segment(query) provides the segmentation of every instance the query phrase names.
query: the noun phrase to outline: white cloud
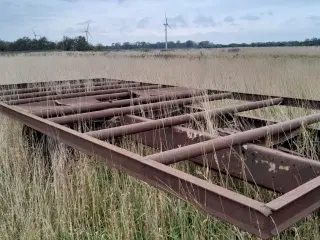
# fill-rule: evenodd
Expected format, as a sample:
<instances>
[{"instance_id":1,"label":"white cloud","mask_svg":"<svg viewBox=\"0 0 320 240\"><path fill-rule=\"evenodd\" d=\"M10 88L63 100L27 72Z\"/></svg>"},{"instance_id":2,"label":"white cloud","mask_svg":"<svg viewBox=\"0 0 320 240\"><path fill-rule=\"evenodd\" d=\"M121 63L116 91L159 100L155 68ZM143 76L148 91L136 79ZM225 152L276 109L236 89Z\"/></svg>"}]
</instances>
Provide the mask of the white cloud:
<instances>
[{"instance_id":1,"label":"white cloud","mask_svg":"<svg viewBox=\"0 0 320 240\"><path fill-rule=\"evenodd\" d=\"M249 15L247 15L240 17L242 20L255 21L260 20L260 17L258 16L247 14Z\"/></svg>"},{"instance_id":2,"label":"white cloud","mask_svg":"<svg viewBox=\"0 0 320 240\"><path fill-rule=\"evenodd\" d=\"M216 25L215 21L213 20L212 16L209 16L199 15L194 19L193 23L197 25L197 26L212 27Z\"/></svg>"},{"instance_id":3,"label":"white cloud","mask_svg":"<svg viewBox=\"0 0 320 240\"><path fill-rule=\"evenodd\" d=\"M137 28L146 28L148 25L151 19L150 17L145 17L140 20L139 21L137 25Z\"/></svg>"},{"instance_id":4,"label":"white cloud","mask_svg":"<svg viewBox=\"0 0 320 240\"><path fill-rule=\"evenodd\" d=\"M188 25L185 19L182 15L177 15L179 16L172 17L168 17L168 22L169 26L173 27L174 28L183 28L188 26Z\"/></svg>"},{"instance_id":5,"label":"white cloud","mask_svg":"<svg viewBox=\"0 0 320 240\"><path fill-rule=\"evenodd\" d=\"M235 21L234 17L230 16L227 16L224 18L224 22L227 22L231 23Z\"/></svg>"},{"instance_id":6,"label":"white cloud","mask_svg":"<svg viewBox=\"0 0 320 240\"><path fill-rule=\"evenodd\" d=\"M0 29L2 29L1 38L8 40L14 40L23 36L32 37L32 27L39 34L53 40L60 40L65 34L71 37L81 35L86 24L90 22L90 28L94 43L100 42L106 44L114 42L137 41L164 41L164 15L167 14L169 23L172 27L168 34L169 40L179 40L183 41L189 39L197 41L206 40L222 43L259 41L280 40L304 39L317 36L313 35L320 30L320 22L318 18L320 10L320 2L315 0L309 0L307 5L304 0L286 0L282 1L274 0L265 1L259 0L245 0L241 1L223 0L178 0L174 1L166 0L55 0L42 1L38 0L0 0ZM296 24L290 23L293 18Z\"/></svg>"}]
</instances>

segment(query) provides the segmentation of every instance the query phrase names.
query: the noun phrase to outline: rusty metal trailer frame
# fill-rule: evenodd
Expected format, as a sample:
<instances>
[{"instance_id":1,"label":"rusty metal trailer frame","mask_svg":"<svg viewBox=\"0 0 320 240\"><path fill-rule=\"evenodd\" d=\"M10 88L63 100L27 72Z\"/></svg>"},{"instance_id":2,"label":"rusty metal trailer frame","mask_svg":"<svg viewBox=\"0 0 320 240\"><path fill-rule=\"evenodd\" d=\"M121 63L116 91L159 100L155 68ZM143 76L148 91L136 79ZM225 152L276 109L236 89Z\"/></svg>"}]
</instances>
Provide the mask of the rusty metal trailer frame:
<instances>
[{"instance_id":1,"label":"rusty metal trailer frame","mask_svg":"<svg viewBox=\"0 0 320 240\"><path fill-rule=\"evenodd\" d=\"M288 149L284 152L278 143L283 142L283 137L297 132L301 126L307 126L320 120L319 113L280 123L252 117L242 117L257 127L253 129L229 133L218 127L219 137L187 127L183 125L195 119L216 119L222 116L241 118L237 113L277 105L320 109L320 101L214 90L203 90L111 79L92 79L90 80L66 81L55 82L53 86L62 85L59 91L49 86L45 82L29 84L2 85L0 92L0 112L20 121L27 126L83 152L96 157L109 166L118 168L137 178L153 186L176 196L191 203L210 214L264 239L278 234L320 207L320 162L296 154ZM274 191L282 195L269 202L263 203L171 167L169 165L176 162L186 160L208 167L213 171L220 172L267 189ZM104 141L129 135L134 139L139 139L145 145L162 151L155 154L143 157ZM249 101L248 103L207 111L188 112L188 105L204 101L214 101L221 99L237 99ZM70 128L72 124L81 122L110 119L118 116L121 124L114 127L86 132L80 132ZM177 107L181 111L172 117L160 118L144 117L139 113L155 111ZM277 142L274 148L269 148L254 140L264 139L269 136L282 140ZM86 87L90 83L90 90ZM267 122L272 123L266 127Z\"/></svg>"}]
</instances>

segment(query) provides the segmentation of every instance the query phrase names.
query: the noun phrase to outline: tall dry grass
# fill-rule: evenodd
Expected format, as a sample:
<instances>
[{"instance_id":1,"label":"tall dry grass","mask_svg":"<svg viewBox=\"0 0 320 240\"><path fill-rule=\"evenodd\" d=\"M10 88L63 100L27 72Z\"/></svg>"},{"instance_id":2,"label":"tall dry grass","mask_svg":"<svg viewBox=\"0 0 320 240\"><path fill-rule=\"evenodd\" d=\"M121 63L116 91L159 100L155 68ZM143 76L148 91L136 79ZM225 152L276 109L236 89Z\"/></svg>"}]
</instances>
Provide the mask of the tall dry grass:
<instances>
[{"instance_id":1,"label":"tall dry grass","mask_svg":"<svg viewBox=\"0 0 320 240\"><path fill-rule=\"evenodd\" d=\"M220 221L203 213L192 206L169 195L159 191L119 171L99 165L95 159L78 152L71 154L66 147L53 141L49 141L50 156L53 165L50 173L44 165L46 159L41 153L44 145L37 145L31 152L23 137L21 124L1 115L0 134L0 239L256 239L233 226ZM207 52L205 57L197 59L192 57L170 58L165 59L153 56L143 57L131 57L129 53L71 56L63 54L55 54L47 56L22 56L0 57L0 71L3 84L9 83L101 77L118 78L128 80L162 83L201 88L207 88L299 96L318 98L317 83L320 70L317 65L320 61L317 57L300 56L301 52L291 52L279 53L280 57L274 57L270 52L249 52L240 57L228 54ZM217 184L266 202L275 197L275 193L235 180L229 177L211 173L202 168L182 163L173 166ZM318 215L316 211L274 239L319 239L320 235ZM119 143L120 146L142 155L151 154L153 150L126 139ZM290 119L298 111L277 109L263 113L255 112L255 114L266 114L269 118ZM312 148L312 140L306 135L302 137L301 148ZM221 101L217 106L231 103ZM210 108L209 103L201 105ZM207 130L213 133L214 127Z\"/></svg>"},{"instance_id":2,"label":"tall dry grass","mask_svg":"<svg viewBox=\"0 0 320 240\"><path fill-rule=\"evenodd\" d=\"M0 57L1 84L24 82L45 81L58 80L103 77L137 81L162 83L199 88L209 88L225 90L233 90L249 92L290 96L318 98L319 79L320 71L319 65L320 61L320 48L286 48L282 49L272 48L266 49L245 49L240 51L239 55L226 52L222 53L218 50L206 51L200 59L191 56L197 56L203 51L179 52L169 53L174 56L167 58L153 57L158 54L163 55L167 53L145 53L150 57L131 57L143 54L139 52L125 52L104 54L100 53L51 53L46 56L37 56L37 54L26 54ZM185 55L189 57L179 57Z\"/></svg>"}]
</instances>

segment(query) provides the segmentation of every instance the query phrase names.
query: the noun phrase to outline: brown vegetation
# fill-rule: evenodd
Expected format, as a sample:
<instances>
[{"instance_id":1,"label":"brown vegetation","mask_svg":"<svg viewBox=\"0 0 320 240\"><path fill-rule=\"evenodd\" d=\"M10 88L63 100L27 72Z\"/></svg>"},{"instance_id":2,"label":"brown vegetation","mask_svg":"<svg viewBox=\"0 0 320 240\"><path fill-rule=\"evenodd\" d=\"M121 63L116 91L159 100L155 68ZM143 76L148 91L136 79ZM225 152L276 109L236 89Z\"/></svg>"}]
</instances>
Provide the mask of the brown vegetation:
<instances>
[{"instance_id":1,"label":"brown vegetation","mask_svg":"<svg viewBox=\"0 0 320 240\"><path fill-rule=\"evenodd\" d=\"M114 169L107 169L96 164L94 159L78 152L75 153L76 162L63 145L52 144L51 155L53 162L53 172L49 177L43 165L45 161L38 148L30 153L22 137L21 125L1 115L0 132L0 233L1 239L251 239L250 235L232 226L222 222L169 195L165 194ZM319 99L320 53L319 48L270 48L268 49L242 49L237 53L219 50L151 52L85 53L51 53L46 56L34 54L22 54L11 56L0 56L1 84L102 77L203 88L310 98ZM279 238L284 239L319 239L320 235L318 214L314 214L283 233ZM275 119L284 120L306 113L298 109L286 109L278 107L266 112L255 111L253 114ZM204 178L227 187L228 180L179 163L176 167L193 172ZM122 141L121 146L141 154L153 151L130 141ZM233 181L230 186L235 190L252 195L256 195L256 191ZM262 199L268 199L274 197L272 192L263 192ZM234 104L227 101L214 102L214 107L223 105ZM303 146L313 146L306 141ZM204 107L213 107L205 102Z\"/></svg>"}]
</instances>

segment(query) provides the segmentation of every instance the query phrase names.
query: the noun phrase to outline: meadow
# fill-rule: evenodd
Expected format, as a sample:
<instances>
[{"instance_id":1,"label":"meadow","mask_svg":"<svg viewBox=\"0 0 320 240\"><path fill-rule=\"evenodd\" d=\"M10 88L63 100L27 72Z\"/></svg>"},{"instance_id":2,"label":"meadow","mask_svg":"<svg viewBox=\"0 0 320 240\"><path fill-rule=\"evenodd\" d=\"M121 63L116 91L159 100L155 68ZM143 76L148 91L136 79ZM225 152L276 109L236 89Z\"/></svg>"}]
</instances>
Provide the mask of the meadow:
<instances>
[{"instance_id":1,"label":"meadow","mask_svg":"<svg viewBox=\"0 0 320 240\"><path fill-rule=\"evenodd\" d=\"M62 144L54 144L50 151L53 162L52 172L48 175L39 146L31 152L22 136L21 124L0 114L0 239L257 239L249 234L204 213L191 205L151 187L117 170L100 166L95 159L78 152L73 157ZM69 53L65 52L40 53L6 54L0 55L0 84L94 78L101 77L200 88L225 90L316 99L320 100L320 47L302 47L300 48L246 48L236 52L225 49L203 50L179 50L166 52L158 51ZM319 213L316 212L273 239L320 239ZM261 115L280 120L286 120L307 113L303 110L277 108L267 112L254 111L254 115ZM130 141L123 141L121 146L140 154L145 154L152 151ZM193 171L222 185L226 183L222 178L206 175L183 164L178 167L188 171ZM264 200L274 197L273 192L266 192L260 197ZM214 103L214 107L230 104L227 100ZM246 191L236 182L233 187L240 192ZM247 194L255 194L255 190L251 189ZM209 108L208 104L202 105Z\"/></svg>"}]
</instances>

